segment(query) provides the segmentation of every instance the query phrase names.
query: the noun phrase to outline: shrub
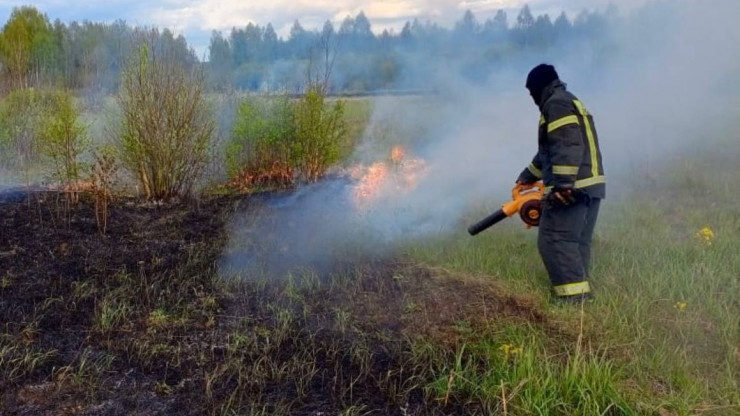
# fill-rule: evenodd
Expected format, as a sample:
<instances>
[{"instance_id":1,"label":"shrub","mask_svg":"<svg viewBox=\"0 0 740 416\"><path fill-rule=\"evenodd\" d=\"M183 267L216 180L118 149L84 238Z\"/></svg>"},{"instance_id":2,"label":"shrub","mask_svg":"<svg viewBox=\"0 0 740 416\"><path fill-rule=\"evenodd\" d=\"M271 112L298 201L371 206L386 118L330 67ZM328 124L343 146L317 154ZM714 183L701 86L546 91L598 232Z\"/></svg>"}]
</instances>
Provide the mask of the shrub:
<instances>
[{"instance_id":1,"label":"shrub","mask_svg":"<svg viewBox=\"0 0 740 416\"><path fill-rule=\"evenodd\" d=\"M40 152L51 162L52 177L69 190L73 192L73 201L77 185L81 178L82 164L80 158L87 148L89 144L86 134L86 129L79 121L79 113L72 95L66 91L58 91L49 94L50 110L43 123L38 136Z\"/></svg>"},{"instance_id":2,"label":"shrub","mask_svg":"<svg viewBox=\"0 0 740 416\"><path fill-rule=\"evenodd\" d=\"M120 140L124 165L138 180L147 198L168 199L172 197L189 195L205 167L215 129L215 122L204 96L204 76L196 65L188 66L168 47L152 47L145 42L138 55L124 72L118 100L122 113Z\"/></svg>"},{"instance_id":3,"label":"shrub","mask_svg":"<svg viewBox=\"0 0 740 416\"><path fill-rule=\"evenodd\" d=\"M17 168L30 169L32 164L39 162L40 155L37 137L39 135L44 118L50 106L48 94L34 89L20 89L13 91L0 102L0 164L12 169Z\"/></svg>"},{"instance_id":4,"label":"shrub","mask_svg":"<svg viewBox=\"0 0 740 416\"><path fill-rule=\"evenodd\" d=\"M339 161L341 154L342 142L346 129L344 118L344 105L342 101L336 101L332 104L328 104L323 90L317 87L312 87L307 92L295 105L295 123L296 139L294 143L294 160L297 168L304 180L311 182L315 181L325 174L327 169L333 164Z\"/></svg>"},{"instance_id":5,"label":"shrub","mask_svg":"<svg viewBox=\"0 0 740 416\"><path fill-rule=\"evenodd\" d=\"M295 184L296 180L314 182L326 173L327 169L341 159L346 130L343 101L327 104L325 95L320 88L311 88L304 96L296 100L291 100L286 97L274 98L248 98L240 104L232 136L226 151L227 167L232 186L245 189L257 187L287 187Z\"/></svg>"},{"instance_id":6,"label":"shrub","mask_svg":"<svg viewBox=\"0 0 740 416\"><path fill-rule=\"evenodd\" d=\"M243 188L259 186L290 186L294 179L292 153L294 135L293 107L287 96L278 98L249 98L240 103L232 136L226 152L227 169L233 185Z\"/></svg>"}]
</instances>

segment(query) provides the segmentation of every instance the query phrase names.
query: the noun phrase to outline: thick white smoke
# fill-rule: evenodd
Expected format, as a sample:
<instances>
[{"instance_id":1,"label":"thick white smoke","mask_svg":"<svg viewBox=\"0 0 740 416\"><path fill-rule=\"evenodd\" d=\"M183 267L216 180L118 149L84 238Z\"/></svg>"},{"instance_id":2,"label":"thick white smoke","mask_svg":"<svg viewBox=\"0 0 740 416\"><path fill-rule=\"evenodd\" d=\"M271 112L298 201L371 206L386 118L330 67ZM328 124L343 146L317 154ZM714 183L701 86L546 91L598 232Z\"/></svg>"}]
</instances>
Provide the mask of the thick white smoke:
<instances>
[{"instance_id":1,"label":"thick white smoke","mask_svg":"<svg viewBox=\"0 0 740 416\"><path fill-rule=\"evenodd\" d=\"M529 163L536 150L536 131L539 114L523 86L528 69L544 60L556 66L561 77L593 113L601 144L607 178L607 198L618 197L633 188L636 173L655 173L676 156L695 149L721 146L722 133L735 121L740 105L740 47L740 28L733 22L740 13L740 1L727 0L712 2L665 2L649 4L612 24L611 43L606 50L593 50L577 44L560 55L530 56L524 62L493 74L487 86L471 85L452 76L439 62L429 62L441 69L431 88L440 92L424 105L397 99L378 100L363 145L359 147L355 159L364 162L386 157L389 141L405 142L403 134L422 134L422 139L410 144L411 153L425 159L429 170L412 191L402 193L390 186L370 211L358 213L351 204L353 184L339 179L308 187L289 197L277 197L271 201L290 205L270 210L268 222L250 216L256 223L245 224L245 213L234 220L233 242L223 264L230 273L253 272L255 264L266 267L267 273L314 266L322 267L353 253L371 254L381 252L395 242L424 237L435 233L465 230L460 220L474 208L486 204L492 209L506 200L518 173ZM278 244L281 255L269 250L257 259L255 250L237 247L247 241L254 246ZM390 124L399 137L386 134Z\"/></svg>"}]
</instances>

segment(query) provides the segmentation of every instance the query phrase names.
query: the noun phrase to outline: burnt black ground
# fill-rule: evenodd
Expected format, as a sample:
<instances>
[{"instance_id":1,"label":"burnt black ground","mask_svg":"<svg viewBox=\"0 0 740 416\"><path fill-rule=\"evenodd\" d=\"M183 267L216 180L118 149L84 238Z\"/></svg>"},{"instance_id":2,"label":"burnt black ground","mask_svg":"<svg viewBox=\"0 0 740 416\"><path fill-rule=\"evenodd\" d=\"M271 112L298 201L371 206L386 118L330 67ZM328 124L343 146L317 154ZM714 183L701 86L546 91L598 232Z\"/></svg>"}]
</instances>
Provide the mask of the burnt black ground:
<instances>
[{"instance_id":1,"label":"burnt black ground","mask_svg":"<svg viewBox=\"0 0 740 416\"><path fill-rule=\"evenodd\" d=\"M208 261L220 253L219 238L223 223L221 214L228 202L221 200L200 208L185 205L147 206L132 200L118 202L112 206L107 233L104 237L98 231L91 201L84 200L78 205L68 209L63 197L53 193L34 192L27 196L20 189L4 193L0 207L0 278L4 279L0 294L0 343L33 352L50 352L50 357L29 374L13 380L4 372L0 385L1 409L11 414L111 414L106 408L118 408L113 413L122 414L142 407L144 414L161 414L171 400L151 400L152 388L158 377L131 365L114 352L113 366L91 398L89 389L63 391L48 383L52 375L62 367L79 361L83 350L92 355L112 352L107 346L135 333L140 317L132 314L130 328L101 336L95 329L95 318L106 290L114 290L121 286L111 282L116 275L127 274L162 278L184 260L189 249L203 252L203 261L192 265L194 275L201 271L204 277L183 283L212 292ZM79 295L82 287L89 287L90 296ZM155 288L144 293L153 294L163 290ZM117 405L106 404L111 400L121 400ZM189 302L187 297L176 302ZM151 281L152 288L160 283ZM96 403L88 409L89 402Z\"/></svg>"},{"instance_id":2,"label":"burnt black ground","mask_svg":"<svg viewBox=\"0 0 740 416\"><path fill-rule=\"evenodd\" d=\"M390 257L345 259L332 271L320 276L321 284L294 285L284 279L261 281L219 280L218 263L228 239L227 230L233 212L263 211L275 195L216 197L185 204L148 204L132 199L113 202L106 236L98 233L93 202L83 197L80 204L70 207L55 193L33 193L0 204L0 356L0 415L202 415L234 410L248 414L251 408L292 415L336 414L353 405L378 414L399 415L475 414L481 410L477 403L442 403L423 389L435 376L437 361L452 360L461 335L454 328L461 319L483 328L500 318L551 327L544 316L530 303L500 294L494 287L473 281L451 280ZM105 326L100 322L109 305L126 307L125 317ZM411 347L419 340L440 346L430 357L413 356ZM36 365L10 373L27 356L41 356ZM263 360L282 370L253 370ZM341 326L338 311L346 311L351 320ZM315 371L304 375L306 365L315 366ZM234 341L240 336L248 342L242 346ZM418 305L413 312L405 310L409 303Z\"/></svg>"}]
</instances>

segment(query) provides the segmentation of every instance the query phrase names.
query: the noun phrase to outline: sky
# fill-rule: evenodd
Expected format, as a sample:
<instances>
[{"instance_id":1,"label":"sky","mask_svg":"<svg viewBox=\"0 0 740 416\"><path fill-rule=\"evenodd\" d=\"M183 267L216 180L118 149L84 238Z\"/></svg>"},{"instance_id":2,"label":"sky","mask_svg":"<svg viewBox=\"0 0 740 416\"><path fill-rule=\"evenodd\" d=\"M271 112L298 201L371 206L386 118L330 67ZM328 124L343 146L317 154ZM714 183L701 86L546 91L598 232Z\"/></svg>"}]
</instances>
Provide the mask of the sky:
<instances>
[{"instance_id":1,"label":"sky","mask_svg":"<svg viewBox=\"0 0 740 416\"><path fill-rule=\"evenodd\" d=\"M251 22L264 26L271 22L279 35L287 37L290 27L297 18L306 29L319 28L326 20L330 20L338 26L346 16L355 16L363 10L370 20L373 30L378 33L385 29L399 31L405 22L417 18L423 21L429 20L448 27L461 18L465 10L471 10L481 22L501 8L507 11L510 22L514 20L519 9L527 2L535 15L548 12L553 18L564 10L571 18L584 9L604 9L611 2L616 3L621 11L628 11L645 3L650 0L409 0L187 0L75 0L72 7L69 0L0 0L0 22L6 22L13 8L25 5L31 5L42 11L52 20L60 19L64 22L87 20L101 22L112 22L119 19L125 20L129 25L167 27L177 34L183 34L199 55L205 53L213 30L228 31L233 27L243 27Z\"/></svg>"}]
</instances>

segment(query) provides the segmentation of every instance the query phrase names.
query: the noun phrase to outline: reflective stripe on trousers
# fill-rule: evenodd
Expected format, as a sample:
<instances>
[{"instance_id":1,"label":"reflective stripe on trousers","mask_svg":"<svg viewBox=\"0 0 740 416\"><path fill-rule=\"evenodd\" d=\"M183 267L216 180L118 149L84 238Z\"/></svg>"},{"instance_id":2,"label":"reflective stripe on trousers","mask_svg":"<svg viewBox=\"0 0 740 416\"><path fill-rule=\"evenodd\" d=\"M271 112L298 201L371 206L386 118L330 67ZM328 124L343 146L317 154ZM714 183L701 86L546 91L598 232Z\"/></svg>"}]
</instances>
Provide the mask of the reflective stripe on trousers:
<instances>
[{"instance_id":1,"label":"reflective stripe on trousers","mask_svg":"<svg viewBox=\"0 0 740 416\"><path fill-rule=\"evenodd\" d=\"M553 290L557 296L571 296L578 295L591 292L590 286L588 281L581 281L583 282L571 283L562 285L554 286Z\"/></svg>"},{"instance_id":2,"label":"reflective stripe on trousers","mask_svg":"<svg viewBox=\"0 0 740 416\"><path fill-rule=\"evenodd\" d=\"M581 291L585 288L591 288L585 285L589 272L591 252L591 243L600 205L600 199L591 198L586 195L579 195L577 203L567 206L552 207L549 203L544 204L538 235L538 248L554 289L559 286L563 292ZM566 286L575 284L577 286Z\"/></svg>"}]
</instances>

